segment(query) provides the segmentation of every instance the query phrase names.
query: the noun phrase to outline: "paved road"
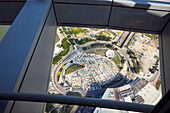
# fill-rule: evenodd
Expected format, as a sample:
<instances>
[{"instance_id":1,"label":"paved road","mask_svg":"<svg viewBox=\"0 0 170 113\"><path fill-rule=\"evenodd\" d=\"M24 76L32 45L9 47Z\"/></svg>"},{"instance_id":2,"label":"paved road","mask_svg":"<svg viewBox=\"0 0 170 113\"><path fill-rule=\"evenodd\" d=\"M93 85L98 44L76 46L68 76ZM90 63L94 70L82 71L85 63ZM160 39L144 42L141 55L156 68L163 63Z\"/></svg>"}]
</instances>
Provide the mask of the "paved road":
<instances>
[{"instance_id":1,"label":"paved road","mask_svg":"<svg viewBox=\"0 0 170 113\"><path fill-rule=\"evenodd\" d=\"M155 79L159 77L160 73L159 69L160 71L160 65L158 65L158 71L155 72L149 79L150 82L155 80Z\"/></svg>"},{"instance_id":2,"label":"paved road","mask_svg":"<svg viewBox=\"0 0 170 113\"><path fill-rule=\"evenodd\" d=\"M72 36L74 39L77 39L77 37L73 32ZM74 32L72 30L70 27L66 27L70 29L70 31Z\"/></svg>"},{"instance_id":3,"label":"paved road","mask_svg":"<svg viewBox=\"0 0 170 113\"><path fill-rule=\"evenodd\" d=\"M134 32L130 32L130 33L124 44L124 47L127 47L127 45L130 40L134 34Z\"/></svg>"},{"instance_id":4,"label":"paved road","mask_svg":"<svg viewBox=\"0 0 170 113\"><path fill-rule=\"evenodd\" d=\"M63 27L61 27L63 32L64 36L67 37L67 35L64 31Z\"/></svg>"},{"instance_id":5,"label":"paved road","mask_svg":"<svg viewBox=\"0 0 170 113\"><path fill-rule=\"evenodd\" d=\"M124 56L126 60L127 68L130 68L134 65L131 64L133 64L127 53L127 49L125 48L121 49L119 49L119 52ZM129 78L133 78L133 73L131 71L127 71L126 74L128 77ZM130 62L131 65L129 65ZM129 62L129 63L128 64L128 62Z\"/></svg>"},{"instance_id":6,"label":"paved road","mask_svg":"<svg viewBox=\"0 0 170 113\"><path fill-rule=\"evenodd\" d=\"M56 45L59 44L61 44L62 40L63 39L66 37L62 36L64 35L60 33L59 28L57 28L57 34L60 40L56 43Z\"/></svg>"},{"instance_id":7,"label":"paved road","mask_svg":"<svg viewBox=\"0 0 170 113\"><path fill-rule=\"evenodd\" d=\"M81 45L76 44L77 46L82 47L88 46L88 45L96 43L102 43L111 44L111 41L106 42L108 41L97 41L99 40L91 42Z\"/></svg>"},{"instance_id":8,"label":"paved road","mask_svg":"<svg viewBox=\"0 0 170 113\"><path fill-rule=\"evenodd\" d=\"M58 68L62 66L58 65L55 65L52 70L51 75L52 78L51 79L54 87L58 93L65 95L67 92L59 85L57 81L57 76L56 78L57 74L56 71L57 73L60 68Z\"/></svg>"},{"instance_id":9,"label":"paved road","mask_svg":"<svg viewBox=\"0 0 170 113\"><path fill-rule=\"evenodd\" d=\"M153 85L155 86L155 84L160 75L160 65L158 65L158 71L157 71L152 75L150 76L148 81Z\"/></svg>"},{"instance_id":10,"label":"paved road","mask_svg":"<svg viewBox=\"0 0 170 113\"><path fill-rule=\"evenodd\" d=\"M122 47L130 33L129 31L125 31L121 37L122 38L118 41L117 45L120 47Z\"/></svg>"},{"instance_id":11,"label":"paved road","mask_svg":"<svg viewBox=\"0 0 170 113\"><path fill-rule=\"evenodd\" d=\"M61 94L65 95L67 92L67 91L62 88L63 87L59 85L57 81L57 73L59 70L63 65L64 64L72 57L74 56L72 55L76 55L78 51L74 51L71 53L66 55L64 59L60 60L60 63L59 64L54 66L51 73L52 77L52 82L55 89ZM61 75L60 77L62 77Z\"/></svg>"},{"instance_id":12,"label":"paved road","mask_svg":"<svg viewBox=\"0 0 170 113\"><path fill-rule=\"evenodd\" d=\"M77 109L79 106L77 105L75 105L71 111L70 113L75 113Z\"/></svg>"}]
</instances>

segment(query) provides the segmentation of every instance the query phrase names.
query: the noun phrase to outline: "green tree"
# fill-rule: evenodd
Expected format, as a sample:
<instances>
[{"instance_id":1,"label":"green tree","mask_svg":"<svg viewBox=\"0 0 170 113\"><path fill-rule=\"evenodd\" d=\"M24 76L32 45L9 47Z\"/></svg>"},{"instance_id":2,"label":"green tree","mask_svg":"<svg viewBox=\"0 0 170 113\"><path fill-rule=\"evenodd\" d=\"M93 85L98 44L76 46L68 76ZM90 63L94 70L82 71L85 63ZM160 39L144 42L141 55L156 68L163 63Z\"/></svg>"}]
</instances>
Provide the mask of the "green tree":
<instances>
[{"instance_id":1,"label":"green tree","mask_svg":"<svg viewBox=\"0 0 170 113\"><path fill-rule=\"evenodd\" d=\"M52 103L48 103L47 102L45 111L48 112L53 108L53 107Z\"/></svg>"},{"instance_id":2,"label":"green tree","mask_svg":"<svg viewBox=\"0 0 170 113\"><path fill-rule=\"evenodd\" d=\"M133 69L135 73L139 73L139 70L140 68L135 61L136 60L132 60L134 68L133 66Z\"/></svg>"},{"instance_id":3,"label":"green tree","mask_svg":"<svg viewBox=\"0 0 170 113\"><path fill-rule=\"evenodd\" d=\"M64 32L68 35L69 33L66 28L67 27L63 27Z\"/></svg>"},{"instance_id":4,"label":"green tree","mask_svg":"<svg viewBox=\"0 0 170 113\"><path fill-rule=\"evenodd\" d=\"M119 66L119 69L123 69L122 65L120 68Z\"/></svg>"},{"instance_id":5,"label":"green tree","mask_svg":"<svg viewBox=\"0 0 170 113\"><path fill-rule=\"evenodd\" d=\"M104 45L108 48L113 48L113 45L109 44Z\"/></svg>"},{"instance_id":6,"label":"green tree","mask_svg":"<svg viewBox=\"0 0 170 113\"><path fill-rule=\"evenodd\" d=\"M156 71L156 66L154 66L151 71L151 73L155 73Z\"/></svg>"},{"instance_id":7,"label":"green tree","mask_svg":"<svg viewBox=\"0 0 170 113\"><path fill-rule=\"evenodd\" d=\"M51 113L58 113L56 109L54 110L52 110Z\"/></svg>"},{"instance_id":8,"label":"green tree","mask_svg":"<svg viewBox=\"0 0 170 113\"><path fill-rule=\"evenodd\" d=\"M132 58L137 59L137 57L135 56Z\"/></svg>"},{"instance_id":9,"label":"green tree","mask_svg":"<svg viewBox=\"0 0 170 113\"><path fill-rule=\"evenodd\" d=\"M63 58L59 55L55 56L53 59L53 63L54 65L61 59Z\"/></svg>"},{"instance_id":10,"label":"green tree","mask_svg":"<svg viewBox=\"0 0 170 113\"><path fill-rule=\"evenodd\" d=\"M61 56L65 56L69 51L69 49L66 49L64 50L57 55Z\"/></svg>"},{"instance_id":11,"label":"green tree","mask_svg":"<svg viewBox=\"0 0 170 113\"><path fill-rule=\"evenodd\" d=\"M81 40L75 39L75 42L80 45L93 41L96 41L94 39L86 38L82 38Z\"/></svg>"},{"instance_id":12,"label":"green tree","mask_svg":"<svg viewBox=\"0 0 170 113\"><path fill-rule=\"evenodd\" d=\"M66 36L69 38L71 38L71 35Z\"/></svg>"},{"instance_id":13,"label":"green tree","mask_svg":"<svg viewBox=\"0 0 170 113\"><path fill-rule=\"evenodd\" d=\"M124 64L126 60L123 58L122 57L121 62Z\"/></svg>"},{"instance_id":14,"label":"green tree","mask_svg":"<svg viewBox=\"0 0 170 113\"><path fill-rule=\"evenodd\" d=\"M111 43L114 44L116 45L118 43L115 41Z\"/></svg>"},{"instance_id":15,"label":"green tree","mask_svg":"<svg viewBox=\"0 0 170 113\"><path fill-rule=\"evenodd\" d=\"M69 39L68 39L71 44L74 45L75 45L74 40L75 39L71 38Z\"/></svg>"},{"instance_id":16,"label":"green tree","mask_svg":"<svg viewBox=\"0 0 170 113\"><path fill-rule=\"evenodd\" d=\"M157 91L158 90L161 84L161 80L158 80L156 86Z\"/></svg>"},{"instance_id":17,"label":"green tree","mask_svg":"<svg viewBox=\"0 0 170 113\"><path fill-rule=\"evenodd\" d=\"M57 46L57 47L61 48L62 47L59 43Z\"/></svg>"},{"instance_id":18,"label":"green tree","mask_svg":"<svg viewBox=\"0 0 170 113\"><path fill-rule=\"evenodd\" d=\"M118 50L118 48L114 48L114 50Z\"/></svg>"},{"instance_id":19,"label":"green tree","mask_svg":"<svg viewBox=\"0 0 170 113\"><path fill-rule=\"evenodd\" d=\"M98 40L109 41L111 40L111 37L107 37L99 34L101 36L96 36L97 41Z\"/></svg>"},{"instance_id":20,"label":"green tree","mask_svg":"<svg viewBox=\"0 0 170 113\"><path fill-rule=\"evenodd\" d=\"M71 44L69 43L67 38L64 38L62 41L62 42L61 46L65 49L68 49L69 48Z\"/></svg>"},{"instance_id":21,"label":"green tree","mask_svg":"<svg viewBox=\"0 0 170 113\"><path fill-rule=\"evenodd\" d=\"M83 50L87 50L87 47L82 47Z\"/></svg>"},{"instance_id":22,"label":"green tree","mask_svg":"<svg viewBox=\"0 0 170 113\"><path fill-rule=\"evenodd\" d=\"M133 68L135 72L135 73L139 73L139 68L137 67L133 67Z\"/></svg>"}]
</instances>

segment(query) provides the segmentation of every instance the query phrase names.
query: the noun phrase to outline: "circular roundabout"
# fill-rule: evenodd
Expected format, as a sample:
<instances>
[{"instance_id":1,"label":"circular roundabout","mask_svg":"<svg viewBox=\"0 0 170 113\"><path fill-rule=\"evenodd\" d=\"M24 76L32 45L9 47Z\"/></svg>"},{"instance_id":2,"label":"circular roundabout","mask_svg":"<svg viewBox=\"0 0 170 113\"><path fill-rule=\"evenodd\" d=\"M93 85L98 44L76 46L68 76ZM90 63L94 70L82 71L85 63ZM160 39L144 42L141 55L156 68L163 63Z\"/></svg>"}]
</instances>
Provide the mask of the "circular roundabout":
<instances>
[{"instance_id":1,"label":"circular roundabout","mask_svg":"<svg viewBox=\"0 0 170 113\"><path fill-rule=\"evenodd\" d=\"M104 53L103 55L87 52L82 51L72 55L67 61L61 63L60 70L59 68L57 72L56 70L55 78L57 78L58 84L60 84L64 90L68 91L81 92L85 92L90 91L99 90L108 86L108 84L114 85L115 84L121 80L123 76L118 72L120 71L117 65L112 58L115 57L116 57L117 52L115 52L112 50L105 49ZM59 74L57 73L60 73L60 76L58 77Z\"/></svg>"}]
</instances>

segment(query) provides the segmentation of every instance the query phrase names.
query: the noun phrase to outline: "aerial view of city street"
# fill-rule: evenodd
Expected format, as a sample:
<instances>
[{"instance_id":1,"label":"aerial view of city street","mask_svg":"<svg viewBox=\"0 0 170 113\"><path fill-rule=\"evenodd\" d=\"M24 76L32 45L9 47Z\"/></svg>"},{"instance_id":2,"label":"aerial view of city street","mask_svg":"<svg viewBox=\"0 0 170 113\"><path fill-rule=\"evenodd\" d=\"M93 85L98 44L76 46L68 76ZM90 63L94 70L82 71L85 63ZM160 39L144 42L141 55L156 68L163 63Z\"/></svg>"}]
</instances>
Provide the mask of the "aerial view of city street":
<instances>
[{"instance_id":1,"label":"aerial view of city street","mask_svg":"<svg viewBox=\"0 0 170 113\"><path fill-rule=\"evenodd\" d=\"M54 49L52 70L51 75L48 92L50 94L58 94L70 96L76 96L97 98L114 100L137 103L146 104L150 104L154 105L162 98L161 87L160 67L159 56L159 44L158 35L154 34L141 33L108 29L91 28L75 27L64 27L58 26L56 32L57 36L55 45ZM47 103L46 108L46 112L51 113L57 113L61 112L66 113L89 113L93 112L98 113L112 112L116 111L117 112L122 110L107 109L103 108L99 108L84 106L70 105L60 104L52 103L54 104Z\"/></svg>"}]
</instances>

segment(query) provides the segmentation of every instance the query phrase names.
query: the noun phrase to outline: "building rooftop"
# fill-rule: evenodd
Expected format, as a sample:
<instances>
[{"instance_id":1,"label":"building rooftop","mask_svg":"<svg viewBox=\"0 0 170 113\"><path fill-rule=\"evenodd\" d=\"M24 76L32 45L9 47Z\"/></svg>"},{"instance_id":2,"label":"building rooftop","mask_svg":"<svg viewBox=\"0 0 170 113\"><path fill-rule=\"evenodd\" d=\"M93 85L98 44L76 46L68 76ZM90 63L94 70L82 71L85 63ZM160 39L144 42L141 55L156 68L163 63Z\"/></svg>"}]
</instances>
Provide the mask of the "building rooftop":
<instances>
[{"instance_id":1,"label":"building rooftop","mask_svg":"<svg viewBox=\"0 0 170 113\"><path fill-rule=\"evenodd\" d=\"M116 53L112 50L107 50L105 53L105 55L109 58L113 58L115 54Z\"/></svg>"}]
</instances>

